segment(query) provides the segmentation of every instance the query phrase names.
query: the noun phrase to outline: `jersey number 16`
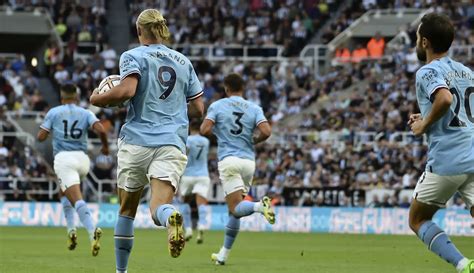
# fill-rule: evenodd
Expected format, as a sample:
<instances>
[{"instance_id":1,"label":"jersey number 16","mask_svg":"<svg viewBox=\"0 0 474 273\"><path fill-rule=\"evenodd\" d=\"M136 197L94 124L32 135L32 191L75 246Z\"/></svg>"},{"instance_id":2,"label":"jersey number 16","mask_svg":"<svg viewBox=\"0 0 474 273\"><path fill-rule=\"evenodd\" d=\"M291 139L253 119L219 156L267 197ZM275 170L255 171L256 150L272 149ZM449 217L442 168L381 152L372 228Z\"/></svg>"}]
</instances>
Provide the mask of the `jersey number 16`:
<instances>
[{"instance_id":1,"label":"jersey number 16","mask_svg":"<svg viewBox=\"0 0 474 273\"><path fill-rule=\"evenodd\" d=\"M76 126L78 122L78 120L75 120L72 124L71 128L68 127L68 120L63 120L64 130L64 139L68 139L69 136L69 134L72 139L78 139L82 136L83 130L79 128L76 128Z\"/></svg>"}]
</instances>

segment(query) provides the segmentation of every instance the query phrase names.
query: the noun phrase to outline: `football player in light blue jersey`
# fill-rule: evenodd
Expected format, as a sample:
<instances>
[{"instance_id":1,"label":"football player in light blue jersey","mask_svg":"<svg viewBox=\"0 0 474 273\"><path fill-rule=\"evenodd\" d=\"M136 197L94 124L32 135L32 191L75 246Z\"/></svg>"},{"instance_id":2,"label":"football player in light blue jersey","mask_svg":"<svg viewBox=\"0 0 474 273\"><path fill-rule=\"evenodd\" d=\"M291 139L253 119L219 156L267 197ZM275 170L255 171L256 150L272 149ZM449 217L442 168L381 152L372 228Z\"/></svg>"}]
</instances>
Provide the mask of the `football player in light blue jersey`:
<instances>
[{"instance_id":1,"label":"football player in light blue jersey","mask_svg":"<svg viewBox=\"0 0 474 273\"><path fill-rule=\"evenodd\" d=\"M218 170L229 211L229 220L225 229L224 245L219 252L211 255L212 260L219 265L224 265L240 228L240 218L250 215L256 212L263 214L267 221L273 225L275 221L275 215L271 206L271 199L265 196L260 202L251 202L244 199L252 183L255 167L255 158L254 145L264 141L271 136L271 128L260 107L248 101L243 98L244 86L244 80L237 74L230 74L224 78L225 91L228 97L212 103L209 107L207 115L200 129L201 134L206 135L213 133L217 136L218 146Z\"/></svg>"},{"instance_id":2,"label":"football player in light blue jersey","mask_svg":"<svg viewBox=\"0 0 474 273\"><path fill-rule=\"evenodd\" d=\"M41 142L47 139L51 132L53 136L54 170L58 178L59 184L61 191L61 201L67 225L68 241L68 249L74 250L77 243L77 233L74 221L74 207L79 216L81 222L88 232L93 256L97 256L100 249L100 238L102 234L102 230L96 226L91 216L91 212L83 199L80 189L80 180L89 173L90 161L87 153L87 130L92 127L95 132L99 135L102 143L102 153L108 154L108 142L105 130L95 115L91 112L76 105L77 101L77 87L72 84L66 84L61 87L61 97L62 105L55 107L48 111L38 133L37 138Z\"/></svg>"},{"instance_id":3,"label":"football player in light blue jersey","mask_svg":"<svg viewBox=\"0 0 474 273\"><path fill-rule=\"evenodd\" d=\"M185 202L183 211L185 232L185 237L188 242L192 237L192 232L191 209L190 205L193 195L195 196L196 203L198 210L198 221L197 228L198 232L197 237L197 243L200 244L203 242L203 232L206 227L205 225L206 212L207 198L210 185L210 181L208 169L208 157L210 142L206 137L199 135L199 130L200 122L196 121L192 121L190 127L190 135L187 141L187 150L188 162L183 176L180 183L180 193Z\"/></svg>"},{"instance_id":4,"label":"football player in light blue jersey","mask_svg":"<svg viewBox=\"0 0 474 273\"><path fill-rule=\"evenodd\" d=\"M424 16L418 28L416 49L419 60L427 63L416 72L416 91L418 103L421 113L410 116L409 124L415 136L427 135L429 148L426 169L417 184L410 209L409 220L410 227L427 246L432 251L451 264L461 273L474 273L474 260L469 260L463 256L450 240L443 230L430 220L438 209L445 206L446 203L458 190L474 218L474 117L473 112L474 106L470 97L474 95L474 77L472 70L448 57L448 51L454 38L454 26L446 15L431 13Z\"/></svg>"},{"instance_id":5,"label":"football player in light blue jersey","mask_svg":"<svg viewBox=\"0 0 474 273\"><path fill-rule=\"evenodd\" d=\"M186 141L188 134L188 117L201 117L204 110L201 85L190 61L183 55L161 44L170 37L166 21L157 9L146 9L137 17L137 31L141 46L125 52L121 55L120 62L121 83L107 92L99 94L96 90L90 99L95 106L118 105L129 99L128 113L120 134L118 157L118 188L120 203L120 209L115 231L116 272L127 272L128 260L133 244L133 222L144 186L149 183L151 187L150 211L155 224L168 228L168 246L171 257L178 257L184 246L183 217L171 204L187 162L186 151Z\"/></svg>"}]
</instances>

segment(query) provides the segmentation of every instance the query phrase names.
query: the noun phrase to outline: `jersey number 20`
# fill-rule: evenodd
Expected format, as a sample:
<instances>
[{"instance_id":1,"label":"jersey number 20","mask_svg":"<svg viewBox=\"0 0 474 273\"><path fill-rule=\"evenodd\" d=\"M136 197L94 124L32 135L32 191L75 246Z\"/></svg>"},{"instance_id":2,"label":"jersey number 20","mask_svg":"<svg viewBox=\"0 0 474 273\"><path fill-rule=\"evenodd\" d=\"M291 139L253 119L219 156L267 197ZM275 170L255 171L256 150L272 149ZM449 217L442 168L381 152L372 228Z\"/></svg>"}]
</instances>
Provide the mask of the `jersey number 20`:
<instances>
[{"instance_id":1,"label":"jersey number 20","mask_svg":"<svg viewBox=\"0 0 474 273\"><path fill-rule=\"evenodd\" d=\"M449 91L456 97L456 103L454 111L454 117L451 121L449 125L449 126L454 127L466 127L466 123L459 118L458 116L460 109L461 105L460 96L458 92L455 88L451 88ZM464 98L464 105L466 112L467 117L470 122L474 124L474 118L473 114L471 110L470 100L470 96L474 94L474 87L470 86L472 87L468 87L465 91Z\"/></svg>"}]
</instances>

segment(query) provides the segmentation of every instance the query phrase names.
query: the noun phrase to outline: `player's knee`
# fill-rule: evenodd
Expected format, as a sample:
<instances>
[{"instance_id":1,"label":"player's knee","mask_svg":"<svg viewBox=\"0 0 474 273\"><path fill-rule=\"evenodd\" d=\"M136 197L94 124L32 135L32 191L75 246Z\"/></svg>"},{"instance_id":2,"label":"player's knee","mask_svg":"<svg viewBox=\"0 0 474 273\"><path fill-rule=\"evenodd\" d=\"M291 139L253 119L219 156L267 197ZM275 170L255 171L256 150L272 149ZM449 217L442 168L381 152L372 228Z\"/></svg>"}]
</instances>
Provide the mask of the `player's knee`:
<instances>
[{"instance_id":1,"label":"player's knee","mask_svg":"<svg viewBox=\"0 0 474 273\"><path fill-rule=\"evenodd\" d=\"M121 206L119 213L121 215L130 217L135 218L136 213L137 209L132 208L125 206Z\"/></svg>"},{"instance_id":2,"label":"player's knee","mask_svg":"<svg viewBox=\"0 0 474 273\"><path fill-rule=\"evenodd\" d=\"M412 231L416 233L418 232L419 228L424 221L424 220L419 217L418 214L417 214L410 210L413 208L410 209L409 218L409 226Z\"/></svg>"},{"instance_id":3,"label":"player's knee","mask_svg":"<svg viewBox=\"0 0 474 273\"><path fill-rule=\"evenodd\" d=\"M420 222L415 220L411 218L409 220L409 226L412 231L416 233L417 233L421 224L419 223Z\"/></svg>"},{"instance_id":4,"label":"player's knee","mask_svg":"<svg viewBox=\"0 0 474 273\"><path fill-rule=\"evenodd\" d=\"M235 207L237 206L233 205L228 205L228 207L229 213L235 216Z\"/></svg>"}]
</instances>

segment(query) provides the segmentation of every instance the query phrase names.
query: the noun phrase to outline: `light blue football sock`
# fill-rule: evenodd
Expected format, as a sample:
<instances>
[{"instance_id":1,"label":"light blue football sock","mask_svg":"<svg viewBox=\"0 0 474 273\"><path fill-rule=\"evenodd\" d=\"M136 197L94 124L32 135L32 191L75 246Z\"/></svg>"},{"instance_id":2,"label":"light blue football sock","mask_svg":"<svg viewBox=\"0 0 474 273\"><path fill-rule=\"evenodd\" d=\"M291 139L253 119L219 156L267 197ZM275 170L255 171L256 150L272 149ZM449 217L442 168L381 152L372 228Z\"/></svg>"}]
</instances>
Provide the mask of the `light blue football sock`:
<instances>
[{"instance_id":1,"label":"light blue football sock","mask_svg":"<svg viewBox=\"0 0 474 273\"><path fill-rule=\"evenodd\" d=\"M235 207L234 212L234 216L236 216L238 218L250 215L254 213L255 212L254 208L256 203L245 200L243 200Z\"/></svg>"},{"instance_id":2,"label":"light blue football sock","mask_svg":"<svg viewBox=\"0 0 474 273\"><path fill-rule=\"evenodd\" d=\"M228 222L225 228L224 247L228 250L230 250L239 232L240 226L240 219L230 214Z\"/></svg>"},{"instance_id":3,"label":"light blue football sock","mask_svg":"<svg viewBox=\"0 0 474 273\"><path fill-rule=\"evenodd\" d=\"M81 222L89 234L89 239L92 240L94 234L95 226L92 219L91 213L85 201L83 200L78 200L75 204L75 208Z\"/></svg>"},{"instance_id":4,"label":"light blue football sock","mask_svg":"<svg viewBox=\"0 0 474 273\"><path fill-rule=\"evenodd\" d=\"M418 232L418 237L429 247L427 248L448 262L456 267L458 264L464 257L450 240L443 230L438 227L433 221L427 221L422 224Z\"/></svg>"},{"instance_id":5,"label":"light blue football sock","mask_svg":"<svg viewBox=\"0 0 474 273\"><path fill-rule=\"evenodd\" d=\"M170 204L163 204L156 209L154 214L155 218L156 219L157 219L159 223L156 223L157 225L165 227L168 225L168 219L175 210L176 212L176 208Z\"/></svg>"},{"instance_id":6,"label":"light blue football sock","mask_svg":"<svg viewBox=\"0 0 474 273\"><path fill-rule=\"evenodd\" d=\"M199 229L203 230L206 225L206 220L207 210L206 205L199 205L198 210L198 229Z\"/></svg>"},{"instance_id":7,"label":"light blue football sock","mask_svg":"<svg viewBox=\"0 0 474 273\"><path fill-rule=\"evenodd\" d=\"M127 216L119 215L115 227L114 236L115 246L116 268L116 272L126 272L127 270L129 257L133 246L134 238L134 228L133 226L134 218L129 217Z\"/></svg>"},{"instance_id":8,"label":"light blue football sock","mask_svg":"<svg viewBox=\"0 0 474 273\"><path fill-rule=\"evenodd\" d=\"M65 195L60 198L61 205L62 204L64 216L65 218L68 232L75 228L75 220L74 216L75 210L70 202Z\"/></svg>"},{"instance_id":9,"label":"light blue football sock","mask_svg":"<svg viewBox=\"0 0 474 273\"><path fill-rule=\"evenodd\" d=\"M185 203L181 205L181 212L183 216L184 222L183 224L185 229L192 228L191 212L191 208L189 204Z\"/></svg>"}]
</instances>

